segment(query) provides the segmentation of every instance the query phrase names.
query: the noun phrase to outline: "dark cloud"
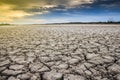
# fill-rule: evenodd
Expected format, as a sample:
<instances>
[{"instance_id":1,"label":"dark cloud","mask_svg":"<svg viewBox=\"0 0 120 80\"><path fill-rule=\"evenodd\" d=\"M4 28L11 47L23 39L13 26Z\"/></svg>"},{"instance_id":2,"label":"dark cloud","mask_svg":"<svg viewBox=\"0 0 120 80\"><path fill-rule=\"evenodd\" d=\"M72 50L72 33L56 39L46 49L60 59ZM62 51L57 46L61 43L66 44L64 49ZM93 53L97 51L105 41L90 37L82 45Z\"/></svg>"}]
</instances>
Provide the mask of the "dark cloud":
<instances>
[{"instance_id":1,"label":"dark cloud","mask_svg":"<svg viewBox=\"0 0 120 80\"><path fill-rule=\"evenodd\" d=\"M98 7L97 6L105 8L119 8L120 6L120 0L97 0L92 4L93 8L94 6Z\"/></svg>"}]
</instances>

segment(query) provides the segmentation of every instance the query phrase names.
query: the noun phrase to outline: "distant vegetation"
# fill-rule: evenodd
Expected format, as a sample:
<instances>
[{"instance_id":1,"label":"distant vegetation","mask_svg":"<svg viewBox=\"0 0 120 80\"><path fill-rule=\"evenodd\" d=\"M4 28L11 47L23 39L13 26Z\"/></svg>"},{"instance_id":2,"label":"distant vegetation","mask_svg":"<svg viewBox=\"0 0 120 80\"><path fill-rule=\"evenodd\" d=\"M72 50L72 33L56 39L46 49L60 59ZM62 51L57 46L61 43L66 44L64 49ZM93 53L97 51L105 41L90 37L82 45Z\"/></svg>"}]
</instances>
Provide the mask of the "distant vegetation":
<instances>
[{"instance_id":1,"label":"distant vegetation","mask_svg":"<svg viewBox=\"0 0 120 80\"><path fill-rule=\"evenodd\" d=\"M116 22L112 21L108 21L106 22L74 22L62 23L51 23L54 24L120 24L120 21Z\"/></svg>"},{"instance_id":2,"label":"distant vegetation","mask_svg":"<svg viewBox=\"0 0 120 80\"><path fill-rule=\"evenodd\" d=\"M11 24L5 23L0 23L0 26L6 25L10 25Z\"/></svg>"},{"instance_id":3,"label":"distant vegetation","mask_svg":"<svg viewBox=\"0 0 120 80\"><path fill-rule=\"evenodd\" d=\"M107 19L109 20L102 22L104 21L94 22L72 22L60 23L50 23L53 24L120 24L120 21L114 21L114 19L112 18Z\"/></svg>"}]
</instances>

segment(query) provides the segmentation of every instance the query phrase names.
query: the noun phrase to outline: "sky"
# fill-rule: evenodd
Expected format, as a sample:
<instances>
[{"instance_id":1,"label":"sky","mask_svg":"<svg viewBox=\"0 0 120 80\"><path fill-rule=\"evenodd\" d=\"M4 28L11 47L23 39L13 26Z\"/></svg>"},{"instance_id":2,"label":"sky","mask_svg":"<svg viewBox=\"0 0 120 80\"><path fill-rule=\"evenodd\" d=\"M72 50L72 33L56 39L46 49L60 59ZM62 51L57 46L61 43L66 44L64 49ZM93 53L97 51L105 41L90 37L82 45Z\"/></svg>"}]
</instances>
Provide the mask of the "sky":
<instances>
[{"instance_id":1,"label":"sky","mask_svg":"<svg viewBox=\"0 0 120 80\"><path fill-rule=\"evenodd\" d=\"M0 23L4 23L4 22L8 23L19 24L35 24L52 23L57 23L74 22L97 22L101 21L102 22L110 20L111 21L120 21L120 0L0 0Z\"/></svg>"}]
</instances>

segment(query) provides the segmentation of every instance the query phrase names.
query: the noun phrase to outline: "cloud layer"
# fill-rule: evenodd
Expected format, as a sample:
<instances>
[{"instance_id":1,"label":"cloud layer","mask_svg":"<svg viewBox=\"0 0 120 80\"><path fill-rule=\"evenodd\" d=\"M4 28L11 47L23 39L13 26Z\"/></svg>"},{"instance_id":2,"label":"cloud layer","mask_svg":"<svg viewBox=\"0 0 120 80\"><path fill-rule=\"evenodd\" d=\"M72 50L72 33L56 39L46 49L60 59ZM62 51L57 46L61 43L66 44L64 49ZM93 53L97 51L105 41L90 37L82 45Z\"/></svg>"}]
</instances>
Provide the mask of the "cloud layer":
<instances>
[{"instance_id":1,"label":"cloud layer","mask_svg":"<svg viewBox=\"0 0 120 80\"><path fill-rule=\"evenodd\" d=\"M115 16L116 16L115 13L120 14L120 0L0 0L0 22L11 22L9 23L16 22L44 22L45 21L49 22L51 18L57 19L55 18L60 19L62 16L62 19L66 20L66 18L68 18L72 17L71 20L76 20L76 18L82 19L80 18L83 16L88 16L88 17L92 15L93 16L97 16L102 15L108 16L109 13L113 14ZM73 17L76 16L78 17ZM103 17L104 20L104 16Z\"/></svg>"},{"instance_id":2,"label":"cloud layer","mask_svg":"<svg viewBox=\"0 0 120 80\"><path fill-rule=\"evenodd\" d=\"M32 16L38 14L43 14L47 13L52 9L61 9L61 7L64 7L64 9L68 9L77 7L83 4L89 4L95 1L93 0L0 0L0 22L5 22L5 21L7 22L12 21L16 19L23 18L27 16Z\"/></svg>"}]
</instances>

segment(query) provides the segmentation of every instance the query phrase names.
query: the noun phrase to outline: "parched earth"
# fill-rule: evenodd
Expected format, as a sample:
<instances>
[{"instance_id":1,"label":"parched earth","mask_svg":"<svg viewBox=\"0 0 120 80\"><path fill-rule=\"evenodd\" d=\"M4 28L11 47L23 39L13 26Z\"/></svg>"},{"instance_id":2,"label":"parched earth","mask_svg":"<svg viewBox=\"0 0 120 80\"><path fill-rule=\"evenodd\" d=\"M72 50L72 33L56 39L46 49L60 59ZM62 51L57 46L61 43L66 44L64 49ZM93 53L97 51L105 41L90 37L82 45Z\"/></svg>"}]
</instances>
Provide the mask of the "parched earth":
<instances>
[{"instance_id":1,"label":"parched earth","mask_svg":"<svg viewBox=\"0 0 120 80\"><path fill-rule=\"evenodd\" d=\"M120 25L109 25L91 24L75 25L71 24L73 25L18 25L4 26L0 26L0 80L120 80Z\"/></svg>"}]
</instances>

